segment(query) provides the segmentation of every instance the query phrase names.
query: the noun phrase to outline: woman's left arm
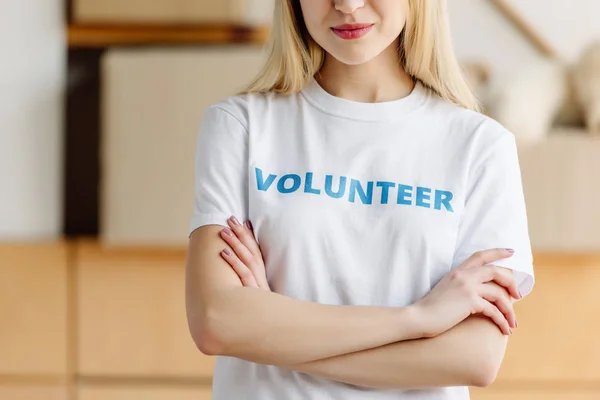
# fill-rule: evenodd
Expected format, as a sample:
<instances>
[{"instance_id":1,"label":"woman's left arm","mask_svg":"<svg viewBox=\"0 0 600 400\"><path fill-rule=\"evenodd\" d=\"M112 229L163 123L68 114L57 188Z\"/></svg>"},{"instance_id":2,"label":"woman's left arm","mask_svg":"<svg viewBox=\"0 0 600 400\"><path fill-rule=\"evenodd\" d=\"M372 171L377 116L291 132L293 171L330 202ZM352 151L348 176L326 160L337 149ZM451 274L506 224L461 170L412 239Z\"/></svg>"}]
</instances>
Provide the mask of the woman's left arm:
<instances>
[{"instance_id":1,"label":"woman's left arm","mask_svg":"<svg viewBox=\"0 0 600 400\"><path fill-rule=\"evenodd\" d=\"M451 329L435 337L403 341L371 349L294 365L276 365L284 368L337 381L365 387L380 388L395 388L412 389L449 386L487 386L494 381L503 358L507 342L506 336L491 319L475 315L466 319ZM253 278L242 282L244 286L258 287L270 291L266 278L264 267L253 269L242 262L235 262L228 260L238 275ZM509 302L513 301L506 289L493 282L489 282L485 285L496 285ZM249 240L254 234L243 236ZM512 275L512 271L506 268L506 273ZM424 312L416 306L415 312Z\"/></svg>"},{"instance_id":2,"label":"woman's left arm","mask_svg":"<svg viewBox=\"0 0 600 400\"><path fill-rule=\"evenodd\" d=\"M341 382L372 388L392 388L413 389L452 386L470 386L487 387L494 381L503 359L508 339L489 318L474 315L442 334L432 338L400 342L373 349L316 361L300 365L281 367Z\"/></svg>"}]
</instances>

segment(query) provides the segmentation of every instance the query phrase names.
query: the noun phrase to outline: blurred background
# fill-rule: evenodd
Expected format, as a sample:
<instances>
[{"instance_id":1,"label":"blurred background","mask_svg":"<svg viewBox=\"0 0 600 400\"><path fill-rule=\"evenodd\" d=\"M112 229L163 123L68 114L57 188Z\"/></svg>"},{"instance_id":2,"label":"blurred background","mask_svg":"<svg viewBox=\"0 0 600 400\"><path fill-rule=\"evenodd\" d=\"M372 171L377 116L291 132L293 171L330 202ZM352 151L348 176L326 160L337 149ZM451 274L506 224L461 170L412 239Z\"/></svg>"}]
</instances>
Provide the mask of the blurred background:
<instances>
[{"instance_id":1,"label":"blurred background","mask_svg":"<svg viewBox=\"0 0 600 400\"><path fill-rule=\"evenodd\" d=\"M0 0L0 329L0 400L208 400L214 359L199 354L188 334L183 293L186 234L192 209L194 145L203 108L241 89L261 66L274 0L71 0ZM489 113L517 136L535 258L536 286L530 297L515 307L520 318L499 377L489 389L473 389L473 399L600 400L600 129L600 3L596 0L449 0L453 40L465 72Z\"/></svg>"}]
</instances>

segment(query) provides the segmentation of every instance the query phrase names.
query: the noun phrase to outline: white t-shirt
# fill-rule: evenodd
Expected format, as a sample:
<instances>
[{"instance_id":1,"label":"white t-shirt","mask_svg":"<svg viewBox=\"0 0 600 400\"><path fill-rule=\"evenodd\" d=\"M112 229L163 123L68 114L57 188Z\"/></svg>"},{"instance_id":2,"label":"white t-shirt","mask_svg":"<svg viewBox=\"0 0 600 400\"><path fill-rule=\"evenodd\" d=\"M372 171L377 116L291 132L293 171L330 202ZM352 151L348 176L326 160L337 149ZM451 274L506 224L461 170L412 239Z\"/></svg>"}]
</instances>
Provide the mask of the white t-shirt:
<instances>
[{"instance_id":1,"label":"white t-shirt","mask_svg":"<svg viewBox=\"0 0 600 400\"><path fill-rule=\"evenodd\" d=\"M534 284L531 248L515 137L492 119L444 101L420 83L403 99L378 103L359 103L330 95L314 79L302 92L287 96L254 94L233 96L209 107L204 113L196 149L196 191L189 233L206 224L228 225L226 221L233 214L242 222L250 218L265 261L270 289L296 299L334 305L406 306L424 297L447 273L477 251L496 247L516 249L513 257L493 264L513 269L522 295L527 296ZM212 394L216 400L304 400L313 399L366 400L469 399L467 387L436 388L424 390L385 390L359 387L230 357L217 357Z\"/></svg>"}]
</instances>

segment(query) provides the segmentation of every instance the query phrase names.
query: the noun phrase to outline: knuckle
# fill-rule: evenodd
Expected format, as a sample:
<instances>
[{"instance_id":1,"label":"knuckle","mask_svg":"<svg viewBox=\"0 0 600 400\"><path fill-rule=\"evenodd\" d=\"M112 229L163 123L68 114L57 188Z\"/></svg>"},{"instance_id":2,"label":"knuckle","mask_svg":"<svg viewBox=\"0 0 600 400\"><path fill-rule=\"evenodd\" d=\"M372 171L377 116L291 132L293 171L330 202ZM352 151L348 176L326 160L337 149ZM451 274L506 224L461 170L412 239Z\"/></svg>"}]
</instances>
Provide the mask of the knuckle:
<instances>
[{"instance_id":1,"label":"knuckle","mask_svg":"<svg viewBox=\"0 0 600 400\"><path fill-rule=\"evenodd\" d=\"M458 283L465 283L467 280L467 270L455 270L451 273L450 277L452 280Z\"/></svg>"},{"instance_id":2,"label":"knuckle","mask_svg":"<svg viewBox=\"0 0 600 400\"><path fill-rule=\"evenodd\" d=\"M243 268L240 274L243 279L246 280L250 280L253 276L253 275L249 269L245 268Z\"/></svg>"},{"instance_id":3,"label":"knuckle","mask_svg":"<svg viewBox=\"0 0 600 400\"><path fill-rule=\"evenodd\" d=\"M483 303L480 296L474 293L471 293L469 297L470 301L470 303L478 307L482 307L483 305Z\"/></svg>"},{"instance_id":4,"label":"knuckle","mask_svg":"<svg viewBox=\"0 0 600 400\"><path fill-rule=\"evenodd\" d=\"M473 256L474 260L478 262L483 262L483 261L485 257L485 252L483 251L479 251L473 254Z\"/></svg>"}]
</instances>

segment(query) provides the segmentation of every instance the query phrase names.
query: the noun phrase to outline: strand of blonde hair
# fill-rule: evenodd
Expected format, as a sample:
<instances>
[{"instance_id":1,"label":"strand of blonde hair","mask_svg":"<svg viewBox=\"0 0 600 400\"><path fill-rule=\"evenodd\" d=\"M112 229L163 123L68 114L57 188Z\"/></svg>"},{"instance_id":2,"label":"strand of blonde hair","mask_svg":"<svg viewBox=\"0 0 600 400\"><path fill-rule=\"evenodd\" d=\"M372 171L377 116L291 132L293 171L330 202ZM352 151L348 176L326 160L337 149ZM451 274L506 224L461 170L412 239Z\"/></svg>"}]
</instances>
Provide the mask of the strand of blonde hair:
<instances>
[{"instance_id":1,"label":"strand of blonde hair","mask_svg":"<svg viewBox=\"0 0 600 400\"><path fill-rule=\"evenodd\" d=\"M455 54L451 40L446 0L409 0L409 14L405 28L400 37L400 57L404 70L414 79L420 81L442 98L467 109L481 112L481 106L468 85ZM312 38L306 29L298 1L290 0L276 0L274 12L273 24L267 46L268 56L265 64L257 76L242 93L260 93L275 92L283 94L291 94L302 90L321 68L325 58L325 52Z\"/></svg>"}]
</instances>

